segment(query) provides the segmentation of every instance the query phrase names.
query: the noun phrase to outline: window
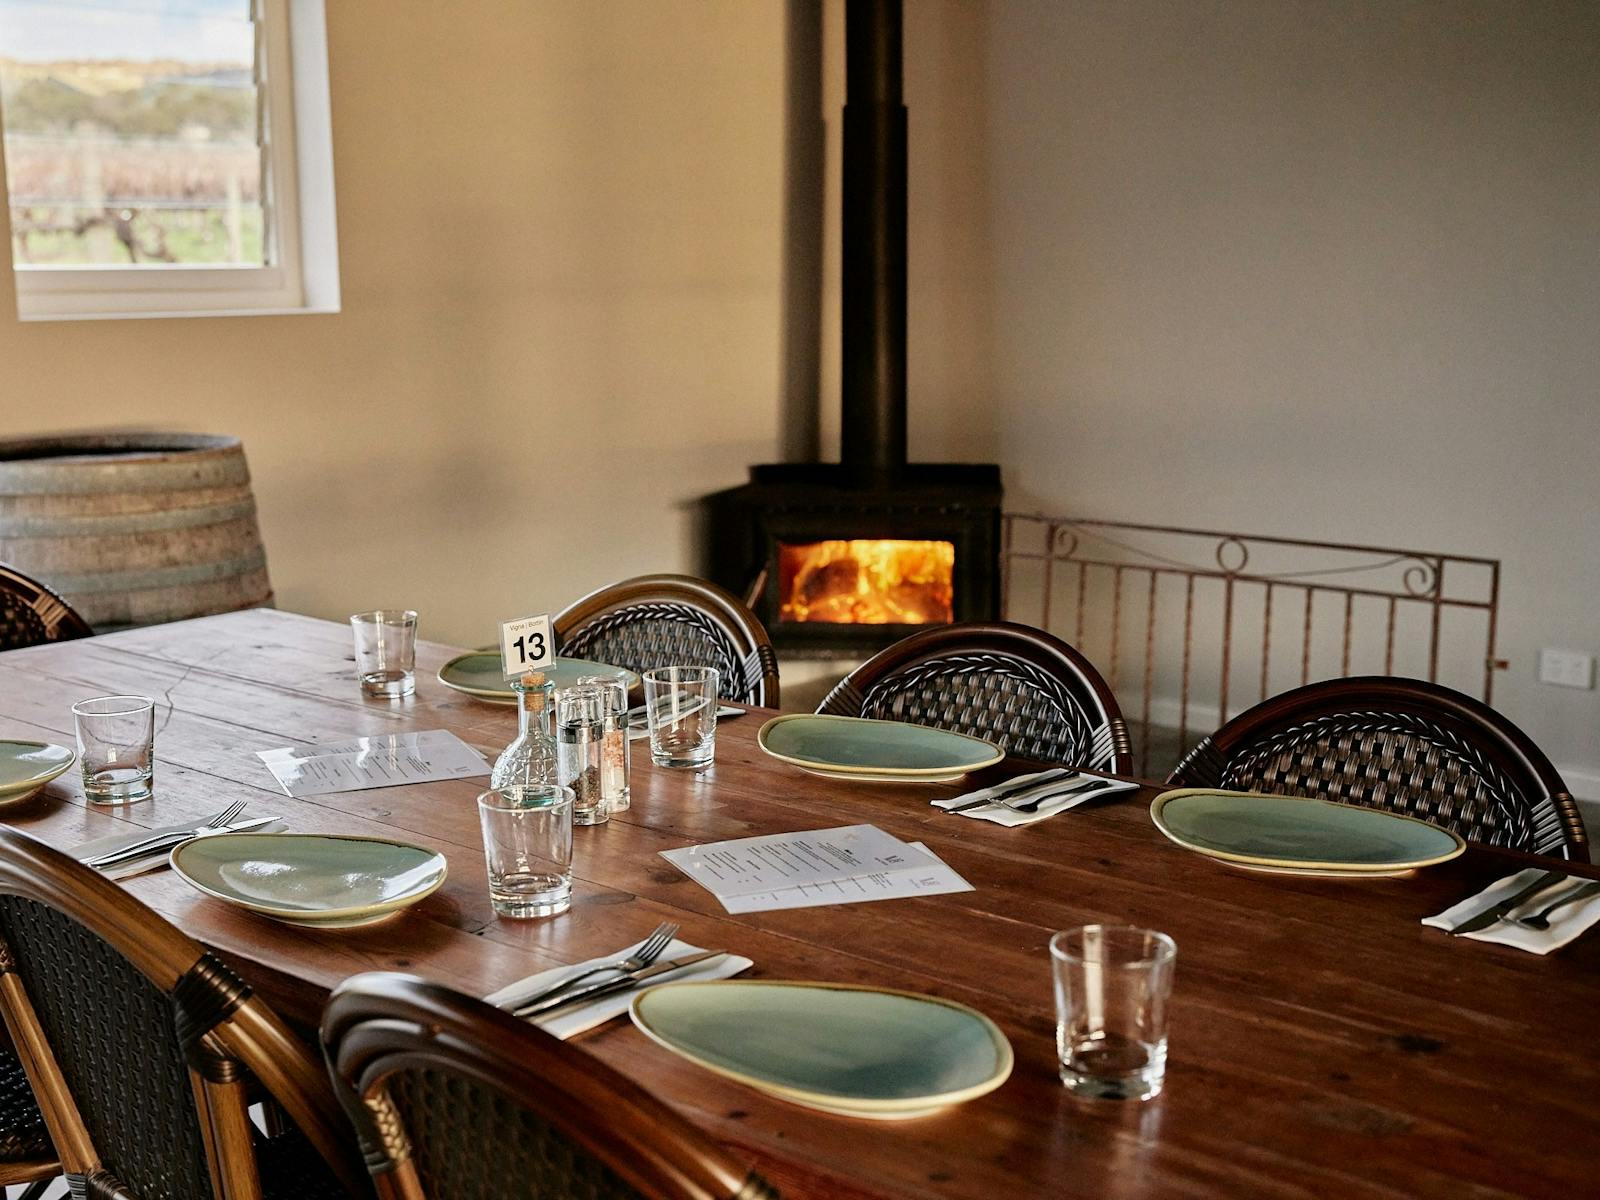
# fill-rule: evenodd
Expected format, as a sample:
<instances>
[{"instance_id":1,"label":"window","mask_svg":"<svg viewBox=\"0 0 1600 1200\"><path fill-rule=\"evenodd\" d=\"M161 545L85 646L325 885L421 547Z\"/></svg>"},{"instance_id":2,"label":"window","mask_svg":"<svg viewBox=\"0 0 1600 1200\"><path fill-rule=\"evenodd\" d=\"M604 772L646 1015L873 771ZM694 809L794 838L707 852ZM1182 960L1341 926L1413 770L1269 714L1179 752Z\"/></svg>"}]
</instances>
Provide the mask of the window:
<instances>
[{"instance_id":1,"label":"window","mask_svg":"<svg viewBox=\"0 0 1600 1200\"><path fill-rule=\"evenodd\" d=\"M18 309L23 319L338 310L338 289L323 0L0 0L0 108Z\"/></svg>"}]
</instances>

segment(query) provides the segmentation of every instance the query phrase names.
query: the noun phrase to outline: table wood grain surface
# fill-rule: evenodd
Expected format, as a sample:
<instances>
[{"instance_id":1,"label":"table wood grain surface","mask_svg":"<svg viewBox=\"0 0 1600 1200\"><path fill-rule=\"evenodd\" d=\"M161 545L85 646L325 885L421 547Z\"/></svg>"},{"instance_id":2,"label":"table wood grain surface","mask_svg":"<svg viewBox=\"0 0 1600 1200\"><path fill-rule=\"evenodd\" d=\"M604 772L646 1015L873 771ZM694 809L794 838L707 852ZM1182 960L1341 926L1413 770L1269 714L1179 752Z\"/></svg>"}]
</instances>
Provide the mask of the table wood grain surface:
<instances>
[{"instance_id":1,"label":"table wood grain surface","mask_svg":"<svg viewBox=\"0 0 1600 1200\"><path fill-rule=\"evenodd\" d=\"M1354 882L1259 875L1205 860L1164 840L1147 816L1154 785L1018 830L940 813L927 802L1019 771L1007 763L959 786L848 785L805 774L766 757L755 743L761 712L720 724L715 767L699 773L655 769L636 753L630 812L576 834L574 908L559 919L498 920L488 904L474 797L484 780L395 787L293 800L281 794L255 751L346 736L446 727L493 756L514 734L515 712L451 692L433 677L452 649L421 644L416 696L400 703L364 700L355 682L347 627L281 612L256 610L0 654L0 736L72 743L71 702L96 694L140 693L157 699L156 797L121 809L87 808L75 770L2 817L60 848L120 830L199 818L246 797L252 814L281 813L293 830L397 837L443 851L451 867L445 887L397 919L368 929L322 933L279 925L198 895L167 869L127 881L129 891L232 960L288 1019L313 1027L326 992L351 973L407 970L481 996L538 970L613 951L673 918L688 941L751 956L753 978L837 981L908 989L964 1002L992 1016L1016 1048L1014 1075L994 1094L938 1115L896 1125L857 1121L793 1107L690 1065L617 1020L573 1042L634 1078L759 1164L790 1196L995 1198L1017 1196L1592 1196L1600 1182L1600 933L1547 957L1447 936L1418 922L1529 860L1476 847L1456 862L1397 880ZM1057 1081L1047 943L1052 930L1094 921L1130 922L1167 931L1178 945L1166 1092L1144 1105L1074 1099ZM736 837L866 823L925 844L976 886L963 894L734 916L657 855L663 849Z\"/></svg>"}]
</instances>

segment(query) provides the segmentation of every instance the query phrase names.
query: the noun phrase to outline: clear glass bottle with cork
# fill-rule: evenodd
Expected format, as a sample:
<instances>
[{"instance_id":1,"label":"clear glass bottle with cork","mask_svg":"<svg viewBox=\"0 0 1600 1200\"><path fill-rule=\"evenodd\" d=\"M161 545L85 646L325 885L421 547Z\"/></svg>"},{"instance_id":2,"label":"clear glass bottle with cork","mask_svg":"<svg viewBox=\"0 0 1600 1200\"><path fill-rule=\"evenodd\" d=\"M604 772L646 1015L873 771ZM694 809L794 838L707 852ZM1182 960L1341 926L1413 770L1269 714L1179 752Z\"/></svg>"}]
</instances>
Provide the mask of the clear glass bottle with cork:
<instances>
[{"instance_id":1,"label":"clear glass bottle with cork","mask_svg":"<svg viewBox=\"0 0 1600 1200\"><path fill-rule=\"evenodd\" d=\"M511 687L518 695L519 730L516 739L508 745L495 762L490 779L493 790L559 783L558 752L550 727L553 686L542 672L529 672L512 682Z\"/></svg>"}]
</instances>

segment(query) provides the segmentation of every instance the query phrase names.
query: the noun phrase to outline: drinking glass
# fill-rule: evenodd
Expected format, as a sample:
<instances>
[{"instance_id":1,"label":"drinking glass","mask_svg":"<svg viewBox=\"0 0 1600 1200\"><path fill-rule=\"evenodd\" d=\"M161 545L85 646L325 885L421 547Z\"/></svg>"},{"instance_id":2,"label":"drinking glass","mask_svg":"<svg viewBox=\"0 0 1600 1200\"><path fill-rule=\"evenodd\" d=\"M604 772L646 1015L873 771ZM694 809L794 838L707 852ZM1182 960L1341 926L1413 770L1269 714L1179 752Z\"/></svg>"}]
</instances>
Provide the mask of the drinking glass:
<instances>
[{"instance_id":1,"label":"drinking glass","mask_svg":"<svg viewBox=\"0 0 1600 1200\"><path fill-rule=\"evenodd\" d=\"M580 825L604 824L611 814L603 791L603 758L605 731L609 707L607 697L598 687L579 685L558 692L556 698L556 740L559 777L563 785L571 787L574 797L572 823Z\"/></svg>"},{"instance_id":2,"label":"drinking glass","mask_svg":"<svg viewBox=\"0 0 1600 1200\"><path fill-rule=\"evenodd\" d=\"M629 710L627 685L621 677L608 675L589 675L578 678L578 685L598 687L608 701L608 711L604 732L601 769L602 792L609 811L615 813L628 810L631 803L631 741L629 735Z\"/></svg>"},{"instance_id":3,"label":"drinking glass","mask_svg":"<svg viewBox=\"0 0 1600 1200\"><path fill-rule=\"evenodd\" d=\"M490 899L496 914L516 918L549 917L569 910L571 898L573 839L572 831L573 791L556 784L532 784L482 792L477 800L484 843Z\"/></svg>"},{"instance_id":4,"label":"drinking glass","mask_svg":"<svg viewBox=\"0 0 1600 1200\"><path fill-rule=\"evenodd\" d=\"M399 699L413 694L415 689L414 665L417 612L408 610L379 610L351 615L350 621L354 634L356 670L364 695L380 699Z\"/></svg>"},{"instance_id":5,"label":"drinking glass","mask_svg":"<svg viewBox=\"0 0 1600 1200\"><path fill-rule=\"evenodd\" d=\"M1144 1100L1156 1096L1162 1088L1167 1051L1167 1013L1177 946L1167 934L1131 926L1097 924L1055 933L1050 942L1057 1016L1057 1045L1061 1080L1076 1094L1089 1097Z\"/></svg>"},{"instance_id":6,"label":"drinking glass","mask_svg":"<svg viewBox=\"0 0 1600 1200\"><path fill-rule=\"evenodd\" d=\"M108 696L81 701L72 705L80 764L87 800L99 804L131 803L148 799L152 794L154 722L154 701L140 696Z\"/></svg>"},{"instance_id":7,"label":"drinking glass","mask_svg":"<svg viewBox=\"0 0 1600 1200\"><path fill-rule=\"evenodd\" d=\"M644 692L653 764L661 767L702 768L711 764L714 757L716 721L718 704L719 674L715 668L691 666L672 666L652 669L644 673Z\"/></svg>"}]
</instances>

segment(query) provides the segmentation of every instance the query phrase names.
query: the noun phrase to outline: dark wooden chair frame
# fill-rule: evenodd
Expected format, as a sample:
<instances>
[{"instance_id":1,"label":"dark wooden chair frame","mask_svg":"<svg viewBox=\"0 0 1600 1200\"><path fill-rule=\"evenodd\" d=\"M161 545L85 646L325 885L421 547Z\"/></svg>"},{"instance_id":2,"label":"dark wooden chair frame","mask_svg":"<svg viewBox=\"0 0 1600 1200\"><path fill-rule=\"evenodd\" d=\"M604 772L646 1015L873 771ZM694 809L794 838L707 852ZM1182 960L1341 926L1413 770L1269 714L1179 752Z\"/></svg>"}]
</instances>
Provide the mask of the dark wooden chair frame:
<instances>
[{"instance_id":1,"label":"dark wooden chair frame","mask_svg":"<svg viewBox=\"0 0 1600 1200\"><path fill-rule=\"evenodd\" d=\"M1134 769L1128 730L1115 696L1096 668L1079 651L1047 632L1021 624L968 622L937 626L900 640L854 670L830 692L817 709L818 713L853 716L871 715L871 708L901 681L912 682L933 673L1005 673L1022 678L1066 718L1069 707L1083 718L1081 761L1068 764L1125 775Z\"/></svg>"},{"instance_id":2,"label":"dark wooden chair frame","mask_svg":"<svg viewBox=\"0 0 1600 1200\"><path fill-rule=\"evenodd\" d=\"M92 636L93 631L86 621L60 596L46 585L5 564L0 562L0 601L20 602L21 608L31 613L37 620L42 636L24 643L12 644L6 641L4 624L0 621L0 651L43 642L52 642Z\"/></svg>"},{"instance_id":3,"label":"dark wooden chair frame","mask_svg":"<svg viewBox=\"0 0 1600 1200\"><path fill-rule=\"evenodd\" d=\"M261 1192L247 1107L254 1099L268 1098L296 1125L352 1195L369 1194L369 1186L353 1151L348 1123L314 1054L220 960L104 876L17 830L0 825L0 894L32 900L63 915L103 942L172 1001L186 1057L213 1189L219 1200L259 1200ZM133 1197L103 1165L26 991L10 946L0 939L0 1009L36 1095L74 1197Z\"/></svg>"},{"instance_id":4,"label":"dark wooden chair frame","mask_svg":"<svg viewBox=\"0 0 1600 1200\"><path fill-rule=\"evenodd\" d=\"M322 1020L323 1047L341 1097L356 1127L381 1200L429 1200L414 1161L405 1117L389 1094L388 1082L397 1072L431 1070L458 1077L496 1093L541 1120L650 1200L776 1200L777 1192L746 1164L740 1162L691 1124L617 1072L549 1034L490 1005L437 984L402 974L376 973L349 978L331 996Z\"/></svg>"},{"instance_id":5,"label":"dark wooden chair frame","mask_svg":"<svg viewBox=\"0 0 1600 1200\"><path fill-rule=\"evenodd\" d=\"M1502 715L1475 698L1434 683L1401 677L1365 676L1314 683L1273 697L1242 713L1203 740L1179 763L1167 783L1185 787L1225 787L1239 762L1253 763L1326 729L1377 735L1392 733L1426 739L1498 795L1513 798L1527 813L1522 840L1506 843L1510 848L1559 855L1575 861L1589 861L1588 839L1578 809L1559 773L1528 736ZM1323 795L1308 783L1303 789L1284 784L1284 790ZM1363 803L1359 797L1324 794L1324 798ZM1413 813L1444 824L1450 822L1433 813ZM1469 840L1475 840L1468 829L1456 830Z\"/></svg>"},{"instance_id":6,"label":"dark wooden chair frame","mask_svg":"<svg viewBox=\"0 0 1600 1200\"><path fill-rule=\"evenodd\" d=\"M766 629L752 611L734 595L715 584L689 576L660 574L636 577L602 588L573 603L555 617L553 622L558 651L581 657L584 638L641 618L696 623L707 637L720 637L728 643L729 660L735 664L740 677L731 688L725 678L722 689L724 700L774 708L779 705L779 674L776 656Z\"/></svg>"}]
</instances>

